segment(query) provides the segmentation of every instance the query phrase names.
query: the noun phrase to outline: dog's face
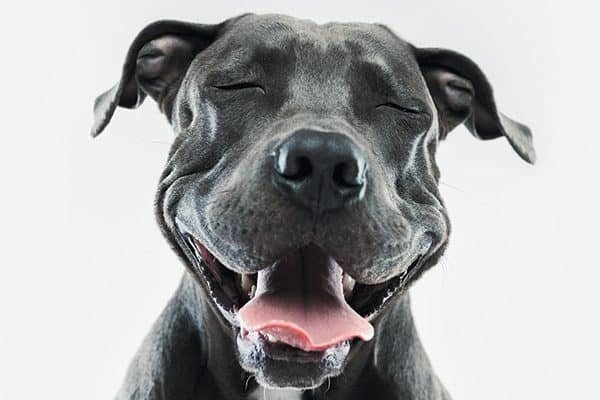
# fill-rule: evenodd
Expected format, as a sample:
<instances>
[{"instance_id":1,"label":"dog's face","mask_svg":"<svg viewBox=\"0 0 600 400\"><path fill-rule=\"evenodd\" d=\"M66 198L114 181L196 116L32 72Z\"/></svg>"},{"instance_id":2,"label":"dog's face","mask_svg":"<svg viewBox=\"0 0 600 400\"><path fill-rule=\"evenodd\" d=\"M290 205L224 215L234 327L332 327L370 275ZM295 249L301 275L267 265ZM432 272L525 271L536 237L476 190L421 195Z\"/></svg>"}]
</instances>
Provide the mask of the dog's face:
<instances>
[{"instance_id":1,"label":"dog's face","mask_svg":"<svg viewBox=\"0 0 600 400\"><path fill-rule=\"evenodd\" d=\"M148 95L155 98L177 132L158 191L156 212L163 232L196 277L207 299L235 338L240 364L266 386L307 388L320 385L327 377L338 375L349 360L357 340L369 340L373 334L371 322L425 270L436 263L447 243L450 225L438 188L439 171L434 158L438 144L453 127L464 122L475 136L485 139L505 136L524 159L533 161L534 154L528 129L497 112L487 79L471 60L454 52L437 49L417 49L380 24L317 24L282 16L245 15L214 26L164 21L149 25L132 43L120 83L97 100L95 135L107 124L116 106L135 107Z\"/></svg>"}]
</instances>

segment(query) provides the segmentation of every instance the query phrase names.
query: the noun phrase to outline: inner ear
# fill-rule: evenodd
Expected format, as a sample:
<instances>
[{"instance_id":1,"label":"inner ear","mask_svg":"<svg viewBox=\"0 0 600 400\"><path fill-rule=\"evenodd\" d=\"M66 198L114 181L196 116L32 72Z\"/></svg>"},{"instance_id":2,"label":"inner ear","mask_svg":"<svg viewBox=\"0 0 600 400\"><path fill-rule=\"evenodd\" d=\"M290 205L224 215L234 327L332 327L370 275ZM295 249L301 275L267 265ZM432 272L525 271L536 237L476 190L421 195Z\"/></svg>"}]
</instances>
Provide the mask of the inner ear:
<instances>
[{"instance_id":1,"label":"inner ear","mask_svg":"<svg viewBox=\"0 0 600 400\"><path fill-rule=\"evenodd\" d=\"M169 117L172 101L183 78L188 68L198 51L190 38L169 35L165 35L149 42L139 51L136 62L136 79L141 89L158 103L162 111Z\"/></svg>"},{"instance_id":2,"label":"inner ear","mask_svg":"<svg viewBox=\"0 0 600 400\"><path fill-rule=\"evenodd\" d=\"M440 128L440 135L443 139L447 133L466 120L471 112L475 96L475 92L472 83L468 80L463 78L458 75L438 67L425 67L422 72L431 94L438 113Z\"/></svg>"}]
</instances>

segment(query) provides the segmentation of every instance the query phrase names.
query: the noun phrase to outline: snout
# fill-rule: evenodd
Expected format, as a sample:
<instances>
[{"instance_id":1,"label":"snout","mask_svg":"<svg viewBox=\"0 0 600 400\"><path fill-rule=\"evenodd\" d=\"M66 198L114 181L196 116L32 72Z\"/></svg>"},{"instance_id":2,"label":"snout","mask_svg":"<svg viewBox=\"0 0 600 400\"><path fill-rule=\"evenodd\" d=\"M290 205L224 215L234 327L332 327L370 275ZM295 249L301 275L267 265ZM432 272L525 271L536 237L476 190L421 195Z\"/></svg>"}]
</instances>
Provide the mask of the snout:
<instances>
[{"instance_id":1,"label":"snout","mask_svg":"<svg viewBox=\"0 0 600 400\"><path fill-rule=\"evenodd\" d=\"M276 147L272 154L273 160L272 183L283 195L292 201L308 209L315 214L334 211L362 200L366 191L368 166L366 159L362 151L352 139L341 133L303 129L294 132Z\"/></svg>"},{"instance_id":2,"label":"snout","mask_svg":"<svg viewBox=\"0 0 600 400\"><path fill-rule=\"evenodd\" d=\"M297 129L277 125L270 127L263 140L244 141L226 155L233 158L232 168L214 168L215 174L194 174L176 182L186 189L168 191L177 201L166 199L165 204L176 204L175 225L192 269L203 285L217 312L237 330L236 343L240 365L260 382L268 386L307 388L339 374L350 359L355 341L373 338L371 321L427 267L440 237L432 208L393 196L388 177L367 140L353 141L352 131L343 128Z\"/></svg>"}]
</instances>

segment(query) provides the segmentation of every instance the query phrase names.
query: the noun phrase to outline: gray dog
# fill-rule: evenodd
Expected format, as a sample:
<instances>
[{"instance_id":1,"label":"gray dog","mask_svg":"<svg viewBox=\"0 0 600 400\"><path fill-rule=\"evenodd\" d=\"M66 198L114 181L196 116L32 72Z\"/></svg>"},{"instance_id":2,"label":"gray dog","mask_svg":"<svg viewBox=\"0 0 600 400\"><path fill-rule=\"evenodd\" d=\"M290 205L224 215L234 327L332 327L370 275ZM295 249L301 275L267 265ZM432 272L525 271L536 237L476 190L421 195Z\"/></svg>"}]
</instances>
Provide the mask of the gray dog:
<instances>
[{"instance_id":1,"label":"gray dog","mask_svg":"<svg viewBox=\"0 0 600 400\"><path fill-rule=\"evenodd\" d=\"M529 129L498 112L490 84L478 66L468 58L450 50L414 47L380 24L332 23L321 25L284 16L246 14L215 25L167 21L154 22L140 32L129 49L119 83L96 100L93 137L105 128L117 107L136 108L149 94L158 104L176 133L156 196L156 217L165 237L187 267L181 285L143 343L130 368L117 399L346 399L450 399L433 371L417 335L410 310L408 286L439 260L448 242L450 224L438 187L440 173L435 158L438 143L461 122L477 137L484 140L505 137L522 159L534 163L535 154Z\"/></svg>"}]
</instances>

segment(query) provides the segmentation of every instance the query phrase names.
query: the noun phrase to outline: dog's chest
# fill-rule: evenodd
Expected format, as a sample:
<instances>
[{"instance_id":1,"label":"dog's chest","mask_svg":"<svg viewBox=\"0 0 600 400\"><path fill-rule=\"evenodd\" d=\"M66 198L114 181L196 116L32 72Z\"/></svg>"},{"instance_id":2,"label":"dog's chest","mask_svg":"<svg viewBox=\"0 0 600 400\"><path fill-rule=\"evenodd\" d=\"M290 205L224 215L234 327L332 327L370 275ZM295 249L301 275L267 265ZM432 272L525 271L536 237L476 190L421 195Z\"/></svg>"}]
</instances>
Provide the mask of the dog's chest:
<instances>
[{"instance_id":1,"label":"dog's chest","mask_svg":"<svg viewBox=\"0 0 600 400\"><path fill-rule=\"evenodd\" d=\"M249 396L247 400L302 400L302 391L298 390L286 389L266 389L261 387L257 387Z\"/></svg>"}]
</instances>

